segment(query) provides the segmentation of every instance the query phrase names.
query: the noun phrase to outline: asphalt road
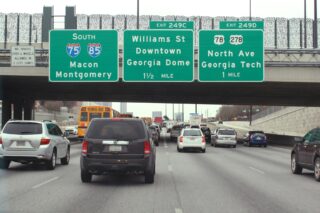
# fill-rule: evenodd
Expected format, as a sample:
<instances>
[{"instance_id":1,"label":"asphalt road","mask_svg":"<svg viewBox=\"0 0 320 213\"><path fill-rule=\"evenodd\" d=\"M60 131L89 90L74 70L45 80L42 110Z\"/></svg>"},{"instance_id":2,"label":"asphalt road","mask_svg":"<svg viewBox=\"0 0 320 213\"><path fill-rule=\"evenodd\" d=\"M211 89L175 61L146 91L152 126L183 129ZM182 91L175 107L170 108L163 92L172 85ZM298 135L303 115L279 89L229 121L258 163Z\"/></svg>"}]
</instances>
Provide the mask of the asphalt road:
<instances>
[{"instance_id":1,"label":"asphalt road","mask_svg":"<svg viewBox=\"0 0 320 213\"><path fill-rule=\"evenodd\" d=\"M80 168L79 163L81 144L72 144L71 159L69 166L58 165L54 171L47 171L42 166L24 165L12 163L9 169L0 171L0 212L105 212L115 213L120 212L141 213L145 212L174 213L188 212L192 213L207 212L233 213L237 212L254 213L275 212L279 213L294 212L319 212L320 206L320 183L314 181L312 172L305 172L301 175L292 175L290 169L290 150L276 147L261 148L255 147L244 147L240 145L236 148L215 148L208 145L206 153L189 152L177 153L175 143L167 141L161 143L157 150L156 178L154 184L144 184L143 176L94 176L92 183L83 184L80 179Z\"/></svg>"}]
</instances>

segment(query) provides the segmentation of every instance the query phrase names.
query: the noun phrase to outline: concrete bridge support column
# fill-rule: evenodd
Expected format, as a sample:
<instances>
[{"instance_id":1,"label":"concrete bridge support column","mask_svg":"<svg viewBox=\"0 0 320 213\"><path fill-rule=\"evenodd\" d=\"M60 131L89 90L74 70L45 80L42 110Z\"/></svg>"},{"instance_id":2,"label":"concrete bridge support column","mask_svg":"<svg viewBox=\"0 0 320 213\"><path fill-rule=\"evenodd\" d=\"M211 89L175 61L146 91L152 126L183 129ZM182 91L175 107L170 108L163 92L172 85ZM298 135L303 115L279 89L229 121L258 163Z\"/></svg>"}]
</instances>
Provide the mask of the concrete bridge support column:
<instances>
[{"instance_id":1,"label":"concrete bridge support column","mask_svg":"<svg viewBox=\"0 0 320 213\"><path fill-rule=\"evenodd\" d=\"M3 101L2 99L2 122L1 120L2 128L3 128L7 121L10 120L12 115L11 110L11 102L8 100L4 99Z\"/></svg>"},{"instance_id":2,"label":"concrete bridge support column","mask_svg":"<svg viewBox=\"0 0 320 213\"><path fill-rule=\"evenodd\" d=\"M34 106L33 108L34 104L34 101L30 100L26 101L25 101L23 105L24 113L24 120L32 120L32 113Z\"/></svg>"},{"instance_id":3,"label":"concrete bridge support column","mask_svg":"<svg viewBox=\"0 0 320 213\"><path fill-rule=\"evenodd\" d=\"M17 120L22 120L22 107L23 105L21 101L16 101L12 104L14 104L14 119Z\"/></svg>"}]
</instances>

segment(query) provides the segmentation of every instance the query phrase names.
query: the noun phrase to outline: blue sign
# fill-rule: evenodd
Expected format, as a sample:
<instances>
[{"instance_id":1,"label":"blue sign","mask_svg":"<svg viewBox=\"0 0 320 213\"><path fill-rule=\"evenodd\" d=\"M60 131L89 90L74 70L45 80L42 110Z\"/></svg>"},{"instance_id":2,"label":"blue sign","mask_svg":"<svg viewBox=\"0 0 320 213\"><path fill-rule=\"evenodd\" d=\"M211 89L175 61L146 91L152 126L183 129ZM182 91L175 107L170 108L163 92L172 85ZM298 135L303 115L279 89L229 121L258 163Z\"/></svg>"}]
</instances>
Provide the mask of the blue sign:
<instances>
[{"instance_id":1,"label":"blue sign","mask_svg":"<svg viewBox=\"0 0 320 213\"><path fill-rule=\"evenodd\" d=\"M87 50L89 55L94 58L99 56L101 54L101 50L102 48L100 43L89 43L87 46Z\"/></svg>"},{"instance_id":2,"label":"blue sign","mask_svg":"<svg viewBox=\"0 0 320 213\"><path fill-rule=\"evenodd\" d=\"M67 43L66 50L68 55L73 58L77 57L80 53L81 49L81 47L79 43L69 43L68 45Z\"/></svg>"}]
</instances>

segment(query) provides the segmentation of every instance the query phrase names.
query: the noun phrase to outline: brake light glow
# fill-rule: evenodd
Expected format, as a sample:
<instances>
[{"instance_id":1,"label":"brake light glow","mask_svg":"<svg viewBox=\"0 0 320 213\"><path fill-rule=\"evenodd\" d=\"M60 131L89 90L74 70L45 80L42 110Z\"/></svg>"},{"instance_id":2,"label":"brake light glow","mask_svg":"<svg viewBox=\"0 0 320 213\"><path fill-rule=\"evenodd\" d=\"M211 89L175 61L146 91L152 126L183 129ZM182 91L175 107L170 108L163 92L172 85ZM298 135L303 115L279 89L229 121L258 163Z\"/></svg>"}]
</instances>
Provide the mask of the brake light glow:
<instances>
[{"instance_id":1,"label":"brake light glow","mask_svg":"<svg viewBox=\"0 0 320 213\"><path fill-rule=\"evenodd\" d=\"M207 142L205 140L205 138L206 137L202 136L202 143L203 143Z\"/></svg>"},{"instance_id":2,"label":"brake light glow","mask_svg":"<svg viewBox=\"0 0 320 213\"><path fill-rule=\"evenodd\" d=\"M40 143L40 145L48 145L50 143L50 139L48 138L41 138Z\"/></svg>"},{"instance_id":3,"label":"brake light glow","mask_svg":"<svg viewBox=\"0 0 320 213\"><path fill-rule=\"evenodd\" d=\"M183 136L180 136L179 138L179 142L182 143L183 141Z\"/></svg>"},{"instance_id":4,"label":"brake light glow","mask_svg":"<svg viewBox=\"0 0 320 213\"><path fill-rule=\"evenodd\" d=\"M1 136L0 139L0 145L4 144L3 143Z\"/></svg>"},{"instance_id":5,"label":"brake light glow","mask_svg":"<svg viewBox=\"0 0 320 213\"><path fill-rule=\"evenodd\" d=\"M144 141L144 154L150 154L151 152L151 146L149 141Z\"/></svg>"},{"instance_id":6,"label":"brake light glow","mask_svg":"<svg viewBox=\"0 0 320 213\"><path fill-rule=\"evenodd\" d=\"M82 154L86 155L88 151L88 141L86 141L84 140L82 144Z\"/></svg>"}]
</instances>

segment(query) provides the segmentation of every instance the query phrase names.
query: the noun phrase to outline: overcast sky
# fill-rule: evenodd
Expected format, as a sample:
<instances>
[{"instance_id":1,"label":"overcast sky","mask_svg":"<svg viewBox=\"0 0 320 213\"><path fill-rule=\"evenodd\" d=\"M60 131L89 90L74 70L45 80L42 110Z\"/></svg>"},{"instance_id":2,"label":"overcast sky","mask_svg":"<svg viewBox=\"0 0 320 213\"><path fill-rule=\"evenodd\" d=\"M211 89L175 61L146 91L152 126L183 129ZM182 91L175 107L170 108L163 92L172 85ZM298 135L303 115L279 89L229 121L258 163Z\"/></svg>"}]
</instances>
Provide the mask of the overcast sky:
<instances>
[{"instance_id":1,"label":"overcast sky","mask_svg":"<svg viewBox=\"0 0 320 213\"><path fill-rule=\"evenodd\" d=\"M231 16L240 17L249 15L249 0L198 0L194 1L180 0L140 0L140 15L172 15L195 16ZM77 14L109 14L113 15L118 14L136 14L137 9L136 4L137 0L98 0L34 0L12 0L6 1L2 0L0 12L5 13L15 12L22 13L42 13L43 6L54 6L54 15L64 15L65 10L65 6L76 6L76 10ZM281 17L290 18L295 17L300 18L304 16L303 12L304 0L252 0L252 16L263 17ZM128 103L128 111L133 112L138 116L151 116L151 111L162 111L165 115L165 104L148 104ZM214 116L220 105L199 105L198 112L205 114L208 109L208 116ZM313 18L313 0L307 0L307 17ZM185 115L194 112L194 105L185 105ZM172 118L172 104L167 104L167 114ZM116 109L120 110L119 103L113 103ZM178 112L178 105L176 105L175 112Z\"/></svg>"}]
</instances>

